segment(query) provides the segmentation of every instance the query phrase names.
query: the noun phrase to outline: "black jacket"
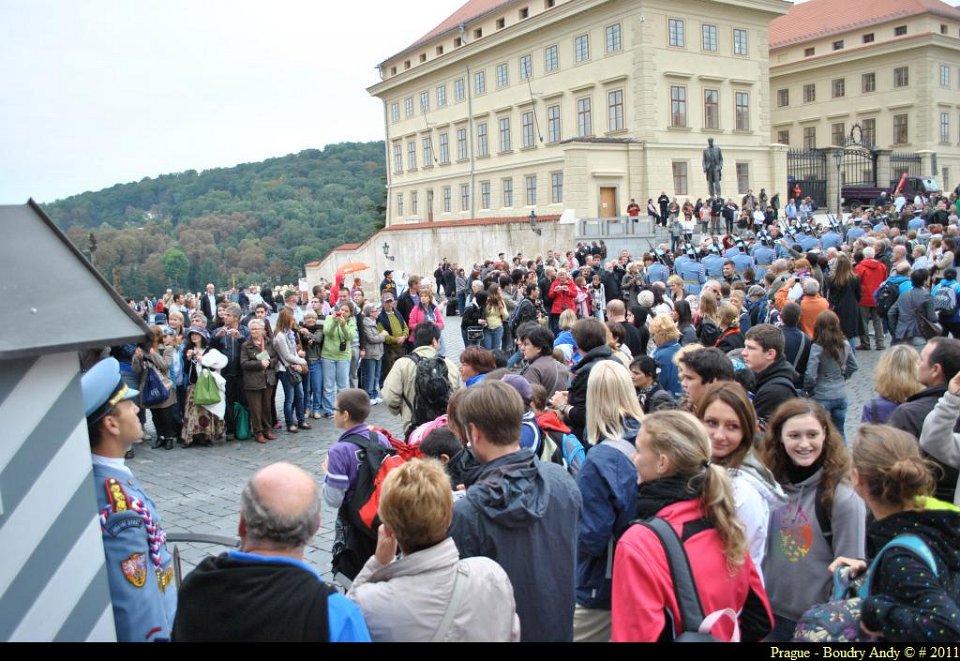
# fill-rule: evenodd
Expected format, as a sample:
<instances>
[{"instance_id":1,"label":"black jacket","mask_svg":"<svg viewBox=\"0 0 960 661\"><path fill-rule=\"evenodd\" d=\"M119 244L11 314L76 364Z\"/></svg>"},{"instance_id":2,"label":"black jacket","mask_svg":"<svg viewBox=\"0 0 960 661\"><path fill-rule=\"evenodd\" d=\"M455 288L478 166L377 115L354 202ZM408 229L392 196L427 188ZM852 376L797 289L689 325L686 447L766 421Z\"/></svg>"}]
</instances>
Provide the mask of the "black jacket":
<instances>
[{"instance_id":1,"label":"black jacket","mask_svg":"<svg viewBox=\"0 0 960 661\"><path fill-rule=\"evenodd\" d=\"M408 288L398 299L396 306L396 310L403 318L405 323L409 324L409 319L410 313L415 306L416 305Z\"/></svg>"},{"instance_id":2,"label":"black jacket","mask_svg":"<svg viewBox=\"0 0 960 661\"><path fill-rule=\"evenodd\" d=\"M574 435L586 445L585 436L587 389L589 374L593 366L602 360L619 360L613 356L610 346L602 345L587 352L573 369L573 377L568 392L567 404L572 407L567 414L567 421Z\"/></svg>"},{"instance_id":3,"label":"black jacket","mask_svg":"<svg viewBox=\"0 0 960 661\"><path fill-rule=\"evenodd\" d=\"M903 511L868 524L868 555L872 559L885 544L898 535L906 533L919 536L932 552L937 566L936 577L922 559L907 549L893 548L885 552L875 573L870 596L863 602L862 621L869 629L880 632L888 641L956 642L960 637L960 513L944 510L926 509L922 511Z\"/></svg>"},{"instance_id":4,"label":"black jacket","mask_svg":"<svg viewBox=\"0 0 960 661\"><path fill-rule=\"evenodd\" d=\"M812 347L812 340L796 327L787 327L785 326L781 328L785 341L785 345L784 358L794 367L798 377L794 384L798 387L802 387L803 375L805 375L811 347ZM801 352L799 356L797 352Z\"/></svg>"},{"instance_id":5,"label":"black jacket","mask_svg":"<svg viewBox=\"0 0 960 661\"><path fill-rule=\"evenodd\" d=\"M755 396L753 402L758 419L766 423L782 403L798 396L794 383L796 374L791 365L782 356L761 372L756 374Z\"/></svg>"},{"instance_id":6,"label":"black jacket","mask_svg":"<svg viewBox=\"0 0 960 661\"><path fill-rule=\"evenodd\" d=\"M928 387L912 396L894 410L886 424L907 432L919 439L922 431L924 420L947 390L946 385ZM955 468L928 456L928 458L936 462L941 470L936 489L936 497L947 502L953 502L954 495L960 472ZM954 432L960 432L960 418L954 426Z\"/></svg>"}]
</instances>

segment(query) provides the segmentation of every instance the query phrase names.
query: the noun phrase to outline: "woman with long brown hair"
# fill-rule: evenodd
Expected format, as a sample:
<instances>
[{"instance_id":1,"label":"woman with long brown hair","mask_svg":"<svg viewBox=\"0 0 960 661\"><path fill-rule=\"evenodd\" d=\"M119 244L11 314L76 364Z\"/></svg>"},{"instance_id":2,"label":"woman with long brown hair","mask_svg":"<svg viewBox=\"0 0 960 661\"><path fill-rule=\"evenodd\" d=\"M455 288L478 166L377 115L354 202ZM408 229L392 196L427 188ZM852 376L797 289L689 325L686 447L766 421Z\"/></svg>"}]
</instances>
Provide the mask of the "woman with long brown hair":
<instances>
[{"instance_id":1,"label":"woman with long brown hair","mask_svg":"<svg viewBox=\"0 0 960 661\"><path fill-rule=\"evenodd\" d=\"M848 339L844 335L838 315L826 309L817 316L814 326L814 336L804 377L804 390L830 413L833 422L841 436L845 439L844 428L848 404L845 383L858 369L857 359Z\"/></svg>"},{"instance_id":2,"label":"woman with long brown hair","mask_svg":"<svg viewBox=\"0 0 960 661\"><path fill-rule=\"evenodd\" d=\"M131 364L133 371L139 378L140 392L144 394L149 370L154 370L168 390L168 396L164 401L143 405L150 410L157 434L153 448L173 449L177 431L176 409L177 397L175 386L170 376L171 367L178 358L176 349L165 337L175 337L175 331L168 326L159 327L155 325L150 327L152 334L150 345L145 348L138 347L134 353Z\"/></svg>"},{"instance_id":3,"label":"woman with long brown hair","mask_svg":"<svg viewBox=\"0 0 960 661\"><path fill-rule=\"evenodd\" d=\"M838 556L864 557L865 506L850 485L850 457L843 440L824 408L815 401L798 398L786 401L773 414L760 450L761 458L785 492L788 502L772 513L768 535L768 546L763 565L766 587L776 619L775 629L767 640L782 641L791 640L797 621L806 609L829 598L831 585L830 563Z\"/></svg>"},{"instance_id":4,"label":"woman with long brown hair","mask_svg":"<svg viewBox=\"0 0 960 661\"><path fill-rule=\"evenodd\" d=\"M767 634L773 621L760 576L749 555L743 525L737 516L732 486L725 468L711 461L711 444L702 424L690 414L678 411L661 411L645 417L637 435L634 462L640 480L637 502L637 516L644 519L654 517L664 520L679 539L690 564L698 597L705 614L729 608L736 612L743 640L758 640ZM672 640L682 631L680 612L670 565L659 534L645 524L635 524L626 530L617 545L614 558L612 602L612 640L618 642L651 642ZM730 638L732 629L717 622L711 632L718 637Z\"/></svg>"},{"instance_id":5,"label":"woman with long brown hair","mask_svg":"<svg viewBox=\"0 0 960 661\"><path fill-rule=\"evenodd\" d=\"M837 256L835 264L826 283L826 296L831 308L839 318L843 332L853 348L858 346L860 334L860 303L862 295L859 278L854 274L850 258L845 253L841 253Z\"/></svg>"}]
</instances>

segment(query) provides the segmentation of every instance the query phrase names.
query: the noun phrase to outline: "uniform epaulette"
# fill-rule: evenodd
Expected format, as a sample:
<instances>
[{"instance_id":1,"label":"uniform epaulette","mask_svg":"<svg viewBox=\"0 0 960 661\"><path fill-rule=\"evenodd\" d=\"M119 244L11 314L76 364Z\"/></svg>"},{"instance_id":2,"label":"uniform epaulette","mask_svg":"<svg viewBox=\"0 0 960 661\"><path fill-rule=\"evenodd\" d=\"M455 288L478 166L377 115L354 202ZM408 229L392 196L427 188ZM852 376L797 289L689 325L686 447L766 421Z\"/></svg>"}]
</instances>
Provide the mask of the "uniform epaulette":
<instances>
[{"instance_id":1,"label":"uniform epaulette","mask_svg":"<svg viewBox=\"0 0 960 661\"><path fill-rule=\"evenodd\" d=\"M120 483L116 478L110 477L105 480L105 487L109 509L114 513L125 512L130 509L130 499Z\"/></svg>"}]
</instances>

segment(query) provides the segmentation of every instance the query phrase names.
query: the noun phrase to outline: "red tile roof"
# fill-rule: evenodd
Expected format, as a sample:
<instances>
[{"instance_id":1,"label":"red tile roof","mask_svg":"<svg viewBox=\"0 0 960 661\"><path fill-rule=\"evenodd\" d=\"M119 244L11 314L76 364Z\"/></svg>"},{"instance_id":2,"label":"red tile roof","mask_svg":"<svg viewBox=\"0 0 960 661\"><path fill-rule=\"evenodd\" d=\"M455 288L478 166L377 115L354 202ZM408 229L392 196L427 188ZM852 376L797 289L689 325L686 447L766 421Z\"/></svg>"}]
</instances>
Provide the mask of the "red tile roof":
<instances>
[{"instance_id":1,"label":"red tile roof","mask_svg":"<svg viewBox=\"0 0 960 661\"><path fill-rule=\"evenodd\" d=\"M412 44L409 48L414 48L463 24L475 19L496 9L503 5L509 4L515 0L470 0L432 30Z\"/></svg>"},{"instance_id":2,"label":"red tile roof","mask_svg":"<svg viewBox=\"0 0 960 661\"><path fill-rule=\"evenodd\" d=\"M925 13L930 13L960 21L960 9L939 0L868 0L864 2L857 0L810 0L792 6L787 14L776 19L770 24L769 39L770 48L774 49L826 36Z\"/></svg>"},{"instance_id":3,"label":"red tile roof","mask_svg":"<svg viewBox=\"0 0 960 661\"><path fill-rule=\"evenodd\" d=\"M342 244L334 248L333 250L353 250L359 247L362 243L345 243L347 244Z\"/></svg>"}]
</instances>

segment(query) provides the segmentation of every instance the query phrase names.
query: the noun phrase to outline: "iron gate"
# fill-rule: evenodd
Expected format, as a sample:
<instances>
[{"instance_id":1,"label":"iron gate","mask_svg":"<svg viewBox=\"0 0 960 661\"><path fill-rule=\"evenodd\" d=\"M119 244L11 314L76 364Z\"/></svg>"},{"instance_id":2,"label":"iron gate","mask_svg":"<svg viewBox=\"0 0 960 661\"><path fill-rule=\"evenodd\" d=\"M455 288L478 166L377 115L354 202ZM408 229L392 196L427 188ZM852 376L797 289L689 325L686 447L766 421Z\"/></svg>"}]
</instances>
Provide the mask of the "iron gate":
<instances>
[{"instance_id":1,"label":"iron gate","mask_svg":"<svg viewBox=\"0 0 960 661\"><path fill-rule=\"evenodd\" d=\"M876 186L876 170L877 154L864 146L855 144L846 146L843 150L840 166L840 186Z\"/></svg>"},{"instance_id":2,"label":"iron gate","mask_svg":"<svg viewBox=\"0 0 960 661\"><path fill-rule=\"evenodd\" d=\"M826 153L816 150L806 151L793 149L787 152L787 198L794 198L794 187L799 185L803 197L810 196L818 207L826 206Z\"/></svg>"},{"instance_id":3,"label":"iron gate","mask_svg":"<svg viewBox=\"0 0 960 661\"><path fill-rule=\"evenodd\" d=\"M898 181L903 173L905 172L911 176L923 176L921 169L922 162L919 154L908 152L892 152L890 157L891 171L891 176L894 181Z\"/></svg>"}]
</instances>

